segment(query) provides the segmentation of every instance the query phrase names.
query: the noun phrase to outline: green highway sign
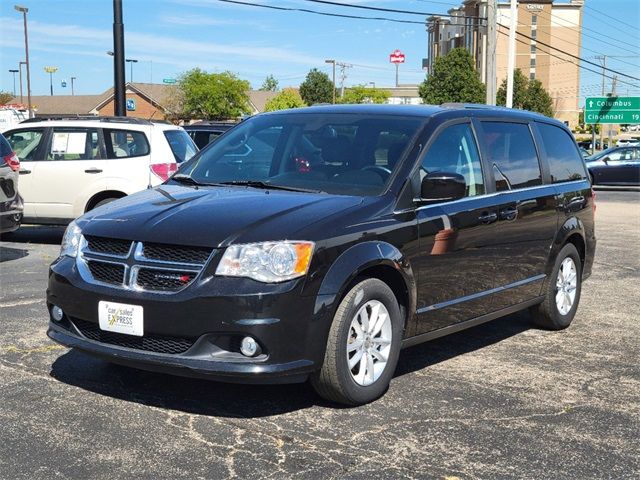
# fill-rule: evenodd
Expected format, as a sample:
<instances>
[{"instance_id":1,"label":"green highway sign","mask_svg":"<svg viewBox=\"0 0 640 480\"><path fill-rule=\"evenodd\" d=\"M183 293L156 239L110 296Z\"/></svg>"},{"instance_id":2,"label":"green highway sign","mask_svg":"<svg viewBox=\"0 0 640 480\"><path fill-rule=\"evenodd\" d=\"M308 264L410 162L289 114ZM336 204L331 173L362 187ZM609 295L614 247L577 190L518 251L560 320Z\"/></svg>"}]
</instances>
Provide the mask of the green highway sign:
<instances>
[{"instance_id":1,"label":"green highway sign","mask_svg":"<svg viewBox=\"0 0 640 480\"><path fill-rule=\"evenodd\" d=\"M174 84L178 81L176 79L168 78L164 78L163 81L163 83L168 84Z\"/></svg>"},{"instance_id":2,"label":"green highway sign","mask_svg":"<svg viewBox=\"0 0 640 480\"><path fill-rule=\"evenodd\" d=\"M586 124L636 124L640 123L640 97L587 97L585 103L585 111L584 118Z\"/></svg>"}]
</instances>

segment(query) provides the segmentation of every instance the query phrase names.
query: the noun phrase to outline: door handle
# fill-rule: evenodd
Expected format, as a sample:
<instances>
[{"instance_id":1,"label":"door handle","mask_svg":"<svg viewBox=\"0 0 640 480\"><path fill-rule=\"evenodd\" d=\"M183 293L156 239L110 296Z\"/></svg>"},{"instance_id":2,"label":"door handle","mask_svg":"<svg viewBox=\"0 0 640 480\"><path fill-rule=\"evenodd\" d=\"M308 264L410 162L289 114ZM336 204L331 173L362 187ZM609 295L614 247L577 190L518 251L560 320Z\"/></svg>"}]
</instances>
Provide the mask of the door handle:
<instances>
[{"instance_id":1,"label":"door handle","mask_svg":"<svg viewBox=\"0 0 640 480\"><path fill-rule=\"evenodd\" d=\"M20 175L24 175L32 173L31 172L31 170L24 169L20 169L19 172Z\"/></svg>"},{"instance_id":2,"label":"door handle","mask_svg":"<svg viewBox=\"0 0 640 480\"><path fill-rule=\"evenodd\" d=\"M96 168L95 168L85 169L85 173L95 174L96 173L100 173L104 170Z\"/></svg>"},{"instance_id":3,"label":"door handle","mask_svg":"<svg viewBox=\"0 0 640 480\"><path fill-rule=\"evenodd\" d=\"M489 213L490 212L485 212L477 218L479 221L485 224L489 224L497 220L498 216L497 213L493 212Z\"/></svg>"},{"instance_id":4,"label":"door handle","mask_svg":"<svg viewBox=\"0 0 640 480\"><path fill-rule=\"evenodd\" d=\"M501 209L500 212L500 218L501 220L512 221L516 219L518 214L518 210L517 207L506 207L508 208Z\"/></svg>"}]
</instances>

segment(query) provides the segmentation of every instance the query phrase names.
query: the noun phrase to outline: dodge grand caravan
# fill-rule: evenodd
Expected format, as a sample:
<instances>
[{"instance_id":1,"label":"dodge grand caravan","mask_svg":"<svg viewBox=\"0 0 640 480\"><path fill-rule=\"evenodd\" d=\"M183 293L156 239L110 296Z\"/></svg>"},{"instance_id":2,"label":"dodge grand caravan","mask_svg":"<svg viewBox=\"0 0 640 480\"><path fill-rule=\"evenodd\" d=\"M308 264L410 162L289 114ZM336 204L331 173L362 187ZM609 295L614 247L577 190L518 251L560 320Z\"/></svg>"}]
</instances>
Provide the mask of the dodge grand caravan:
<instances>
[{"instance_id":1,"label":"dodge grand caravan","mask_svg":"<svg viewBox=\"0 0 640 480\"><path fill-rule=\"evenodd\" d=\"M264 114L247 120L187 162L165 184L94 209L70 224L64 236L59 258L51 265L47 297L50 319L48 334L55 341L114 362L143 369L236 382L300 382L309 379L319 395L333 401L357 406L383 395L393 375L401 349L528 308L536 325L560 330L570 325L578 307L582 281L590 275L594 257L594 199L584 163L568 128L555 120L528 112L468 105L432 106L323 106Z\"/></svg>"}]
</instances>

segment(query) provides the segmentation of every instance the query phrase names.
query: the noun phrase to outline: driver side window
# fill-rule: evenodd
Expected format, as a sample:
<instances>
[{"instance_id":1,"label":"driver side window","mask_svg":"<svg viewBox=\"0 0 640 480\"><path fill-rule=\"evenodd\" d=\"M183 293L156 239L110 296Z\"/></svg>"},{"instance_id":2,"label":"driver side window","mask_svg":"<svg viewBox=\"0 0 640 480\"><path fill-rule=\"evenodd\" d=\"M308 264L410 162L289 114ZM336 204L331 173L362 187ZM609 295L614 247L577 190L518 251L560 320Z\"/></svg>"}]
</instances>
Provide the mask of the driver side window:
<instances>
[{"instance_id":1,"label":"driver side window","mask_svg":"<svg viewBox=\"0 0 640 480\"><path fill-rule=\"evenodd\" d=\"M464 123L451 126L442 131L430 147L422 162L420 169L420 181L429 173L436 172L457 173L464 177L466 185L466 197L480 195L485 193L484 183L480 159L477 146L469 123Z\"/></svg>"}]
</instances>

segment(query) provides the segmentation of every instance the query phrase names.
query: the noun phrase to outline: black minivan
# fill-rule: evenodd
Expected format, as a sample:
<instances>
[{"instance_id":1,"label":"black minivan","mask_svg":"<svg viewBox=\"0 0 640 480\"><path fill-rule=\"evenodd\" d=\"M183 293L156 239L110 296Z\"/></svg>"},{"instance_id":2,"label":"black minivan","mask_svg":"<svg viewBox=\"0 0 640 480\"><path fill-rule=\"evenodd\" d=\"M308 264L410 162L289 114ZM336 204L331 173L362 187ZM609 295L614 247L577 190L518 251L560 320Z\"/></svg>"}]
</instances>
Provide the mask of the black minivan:
<instances>
[{"instance_id":1,"label":"black minivan","mask_svg":"<svg viewBox=\"0 0 640 480\"><path fill-rule=\"evenodd\" d=\"M69 225L62 242L60 257L51 265L47 297L50 319L48 334L55 341L116 363L149 370L235 382L270 383L302 382L309 379L319 395L339 403L358 405L374 400L388 389L401 349L528 308L536 325L551 329L566 328L577 313L582 281L591 273L596 242L594 232L594 199L584 163L569 129L551 118L517 110L453 104L440 106L320 106L259 115L242 123L184 164L165 184L111 203L85 214Z\"/></svg>"}]
</instances>

